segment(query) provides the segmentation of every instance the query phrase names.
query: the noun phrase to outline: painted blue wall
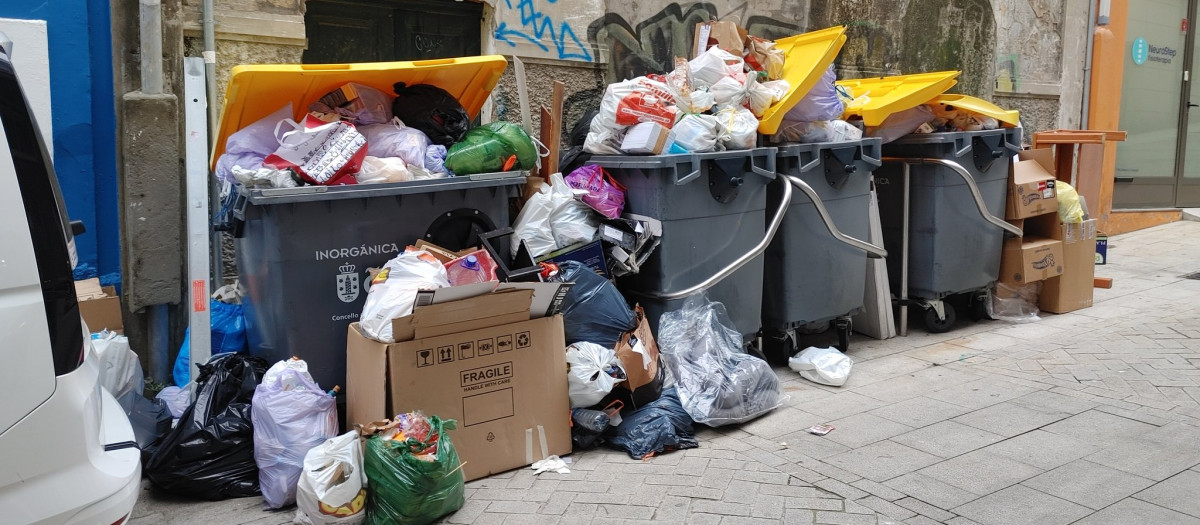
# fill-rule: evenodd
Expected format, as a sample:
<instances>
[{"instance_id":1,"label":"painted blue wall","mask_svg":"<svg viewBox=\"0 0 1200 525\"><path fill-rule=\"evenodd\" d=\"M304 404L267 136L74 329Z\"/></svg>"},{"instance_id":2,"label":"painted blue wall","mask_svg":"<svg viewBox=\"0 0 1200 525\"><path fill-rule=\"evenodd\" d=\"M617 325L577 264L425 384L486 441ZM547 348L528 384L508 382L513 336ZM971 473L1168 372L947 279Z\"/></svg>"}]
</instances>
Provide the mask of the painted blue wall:
<instances>
[{"instance_id":1,"label":"painted blue wall","mask_svg":"<svg viewBox=\"0 0 1200 525\"><path fill-rule=\"evenodd\" d=\"M109 3L103 0L0 1L0 17L46 20L49 44L52 119L55 167L71 219L85 221L88 232L76 238L79 261L75 278L100 276L103 285L117 285L120 280L120 254L117 182L115 99L114 95L111 30ZM15 42L14 53L20 53L20 42Z\"/></svg>"}]
</instances>

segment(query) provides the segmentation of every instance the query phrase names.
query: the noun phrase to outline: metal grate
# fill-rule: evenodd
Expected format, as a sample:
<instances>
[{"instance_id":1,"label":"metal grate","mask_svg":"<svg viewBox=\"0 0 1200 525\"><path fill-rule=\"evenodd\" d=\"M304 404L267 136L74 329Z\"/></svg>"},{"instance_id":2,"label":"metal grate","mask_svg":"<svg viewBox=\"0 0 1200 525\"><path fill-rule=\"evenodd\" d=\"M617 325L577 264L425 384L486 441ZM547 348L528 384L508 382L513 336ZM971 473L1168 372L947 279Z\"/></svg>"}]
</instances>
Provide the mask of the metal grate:
<instances>
[{"instance_id":1,"label":"metal grate","mask_svg":"<svg viewBox=\"0 0 1200 525\"><path fill-rule=\"evenodd\" d=\"M1200 280L1200 272L1196 272L1182 276L1183 278L1187 279L1196 280Z\"/></svg>"}]
</instances>

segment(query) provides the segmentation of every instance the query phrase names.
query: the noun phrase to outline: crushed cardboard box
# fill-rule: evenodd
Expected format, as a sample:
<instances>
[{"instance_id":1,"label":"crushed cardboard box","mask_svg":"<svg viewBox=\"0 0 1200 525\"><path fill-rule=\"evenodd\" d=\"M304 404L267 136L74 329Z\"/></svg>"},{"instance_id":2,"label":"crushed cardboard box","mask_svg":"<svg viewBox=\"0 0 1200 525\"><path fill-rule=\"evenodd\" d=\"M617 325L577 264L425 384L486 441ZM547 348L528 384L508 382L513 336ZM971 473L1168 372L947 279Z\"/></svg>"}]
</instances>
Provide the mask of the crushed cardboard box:
<instances>
[{"instance_id":1,"label":"crushed cardboard box","mask_svg":"<svg viewBox=\"0 0 1200 525\"><path fill-rule=\"evenodd\" d=\"M106 329L113 332L123 333L123 319L121 310L120 299L116 292L115 287L109 286L101 287L98 277L74 282L80 313L89 330L93 332L98 332Z\"/></svg>"}]
</instances>

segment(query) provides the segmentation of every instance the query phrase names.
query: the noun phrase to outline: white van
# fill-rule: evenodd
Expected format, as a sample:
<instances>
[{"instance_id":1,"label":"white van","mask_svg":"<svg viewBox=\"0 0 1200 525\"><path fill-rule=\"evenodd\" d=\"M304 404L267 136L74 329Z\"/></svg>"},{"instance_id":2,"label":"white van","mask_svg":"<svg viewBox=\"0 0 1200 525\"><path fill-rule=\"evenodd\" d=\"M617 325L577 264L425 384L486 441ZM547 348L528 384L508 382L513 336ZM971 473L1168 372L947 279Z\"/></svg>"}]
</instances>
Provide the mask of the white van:
<instances>
[{"instance_id":1,"label":"white van","mask_svg":"<svg viewBox=\"0 0 1200 525\"><path fill-rule=\"evenodd\" d=\"M0 415L0 523L119 525L128 520L140 490L140 455L129 420L114 398L99 385L97 359L79 313L72 275L75 260L72 226L68 220L53 168L9 57L13 43L0 34L0 304Z\"/></svg>"}]
</instances>

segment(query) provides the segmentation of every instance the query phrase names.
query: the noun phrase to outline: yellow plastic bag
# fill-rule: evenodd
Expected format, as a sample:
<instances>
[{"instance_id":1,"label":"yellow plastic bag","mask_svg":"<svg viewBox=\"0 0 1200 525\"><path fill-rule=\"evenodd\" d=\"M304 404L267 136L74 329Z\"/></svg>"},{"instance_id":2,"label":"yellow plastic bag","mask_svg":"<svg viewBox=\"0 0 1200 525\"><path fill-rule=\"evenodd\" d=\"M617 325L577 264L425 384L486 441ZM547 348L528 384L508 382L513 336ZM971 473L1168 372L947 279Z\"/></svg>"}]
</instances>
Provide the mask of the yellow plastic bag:
<instances>
[{"instance_id":1,"label":"yellow plastic bag","mask_svg":"<svg viewBox=\"0 0 1200 525\"><path fill-rule=\"evenodd\" d=\"M1081 201L1081 197L1073 187L1065 182L1061 181L1056 181L1055 186L1057 194L1059 216L1062 223L1082 223L1084 220L1085 212Z\"/></svg>"}]
</instances>

